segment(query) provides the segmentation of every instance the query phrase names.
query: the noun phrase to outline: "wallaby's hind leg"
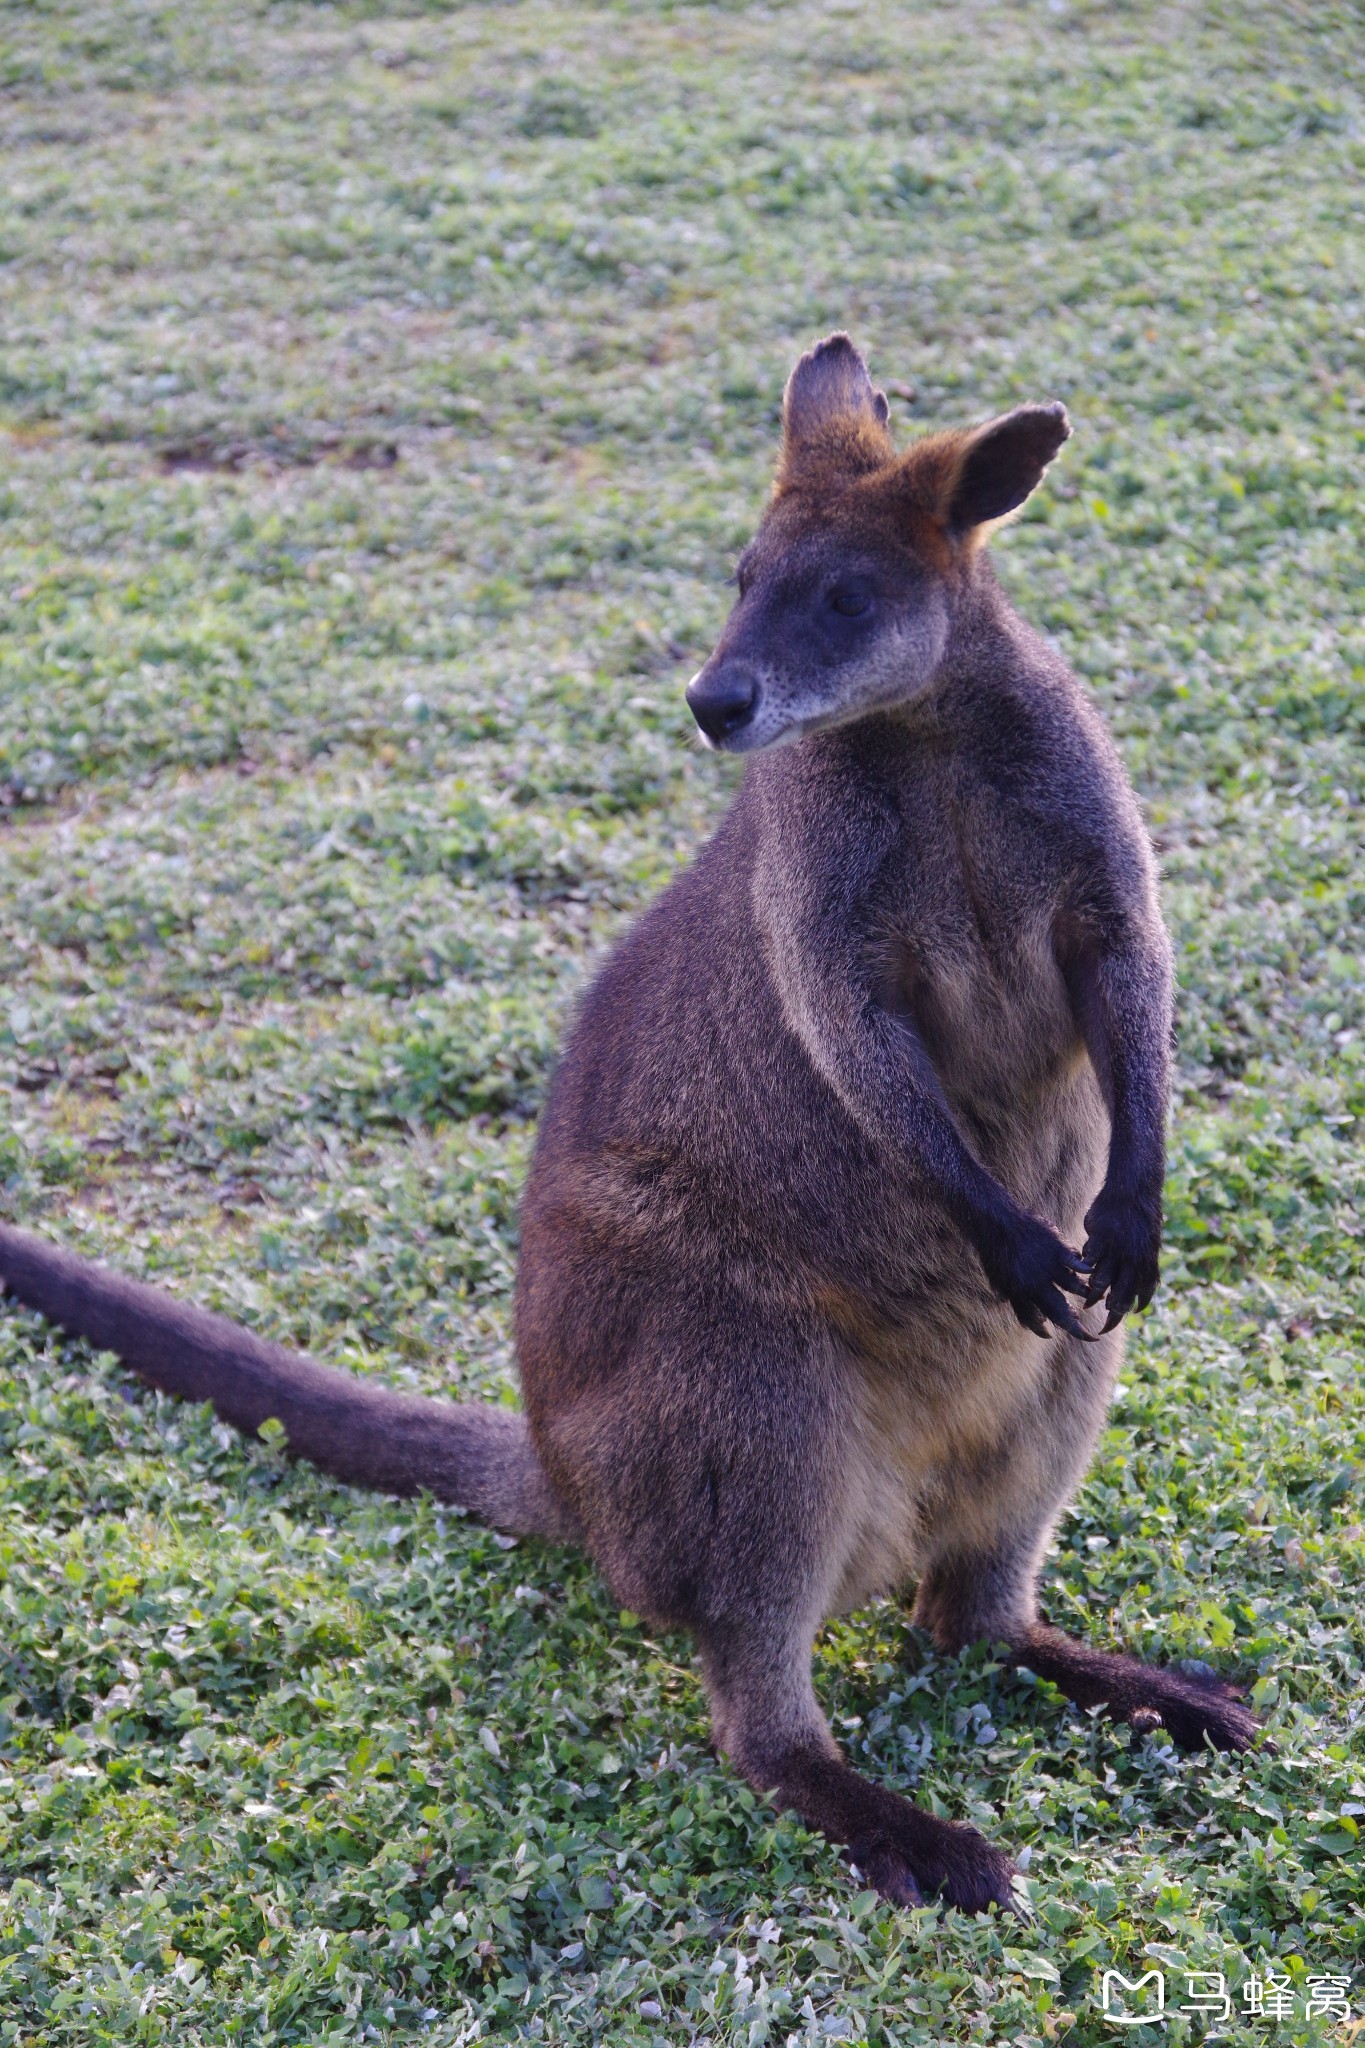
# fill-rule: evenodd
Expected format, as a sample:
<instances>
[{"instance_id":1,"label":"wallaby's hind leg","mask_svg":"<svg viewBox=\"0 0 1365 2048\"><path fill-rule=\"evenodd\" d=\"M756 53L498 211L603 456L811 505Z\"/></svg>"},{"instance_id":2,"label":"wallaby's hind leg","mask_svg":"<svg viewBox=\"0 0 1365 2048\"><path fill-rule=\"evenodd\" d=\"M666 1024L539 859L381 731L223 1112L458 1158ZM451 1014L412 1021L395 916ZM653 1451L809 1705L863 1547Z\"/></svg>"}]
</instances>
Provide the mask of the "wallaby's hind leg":
<instances>
[{"instance_id":1,"label":"wallaby's hind leg","mask_svg":"<svg viewBox=\"0 0 1365 2048\"><path fill-rule=\"evenodd\" d=\"M1181 1748L1200 1749L1208 1739L1219 1750L1245 1751L1257 1736L1257 1723L1230 1686L1212 1676L1198 1677L1148 1664L1128 1654L1098 1651L1044 1622L1035 1614L1025 1619L1019 1600L1010 1598L994 1613L982 1593L1020 1583L1020 1555L1008 1538L995 1550L967 1550L939 1558L922 1579L914 1617L930 1629L939 1648L956 1649L981 1640L1008 1644L1015 1662L1050 1680L1082 1707L1105 1706L1112 1718L1148 1730L1163 1725Z\"/></svg>"},{"instance_id":2,"label":"wallaby's hind leg","mask_svg":"<svg viewBox=\"0 0 1365 2048\"><path fill-rule=\"evenodd\" d=\"M756 1790L797 1813L807 1826L843 1848L868 1884L898 1906L917 1906L933 1895L968 1912L1014 1906L1009 1858L972 1827L940 1820L902 1796L866 1780L841 1758L810 1682L812 1628L788 1625L769 1612L746 1622L698 1632L704 1674L711 1701L717 1744Z\"/></svg>"},{"instance_id":3,"label":"wallaby's hind leg","mask_svg":"<svg viewBox=\"0 0 1365 2048\"><path fill-rule=\"evenodd\" d=\"M1081 1707L1106 1706L1112 1718L1143 1728L1165 1727L1179 1746L1199 1750L1207 1740L1220 1750L1244 1751L1256 1740L1258 1725L1233 1688L1210 1676L1202 1679L1146 1663L1130 1655L1097 1651L1041 1621L1037 1604L1037 1571L1054 1523L1083 1473L1118 1364L1122 1339L1117 1331L1102 1344L1084 1346L1071 1339L1059 1340L1048 1398L983 1472L955 1475L952 1492L935 1518L935 1542L920 1584L914 1617L944 1650L983 1640L1008 1644L1017 1663L1050 1680Z\"/></svg>"},{"instance_id":4,"label":"wallaby's hind leg","mask_svg":"<svg viewBox=\"0 0 1365 2048\"><path fill-rule=\"evenodd\" d=\"M859 1409L845 1355L825 1331L726 1291L724 1274L694 1264L674 1312L633 1356L629 1377L597 1390L578 1413L566 1404L544 1419L545 1462L581 1515L590 1545L622 1604L691 1633L700 1652L717 1744L759 1794L769 1794L850 1854L867 1881L896 1903L917 1904L934 1892L968 1911L1011 1901L1009 1860L975 1831L940 1820L861 1778L840 1756L811 1685L811 1644L858 1544L865 1508L850 1452ZM536 1329L527 1316L524 1363Z\"/></svg>"}]
</instances>

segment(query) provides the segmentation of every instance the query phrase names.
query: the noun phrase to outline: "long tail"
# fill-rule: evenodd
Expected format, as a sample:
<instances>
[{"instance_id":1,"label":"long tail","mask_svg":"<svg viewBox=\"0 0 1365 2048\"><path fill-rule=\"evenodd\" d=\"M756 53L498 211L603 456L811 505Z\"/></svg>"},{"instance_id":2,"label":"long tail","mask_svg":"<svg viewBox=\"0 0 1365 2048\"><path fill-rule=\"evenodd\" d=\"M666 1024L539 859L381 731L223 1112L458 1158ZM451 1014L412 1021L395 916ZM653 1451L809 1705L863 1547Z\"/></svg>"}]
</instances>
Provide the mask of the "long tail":
<instances>
[{"instance_id":1,"label":"long tail","mask_svg":"<svg viewBox=\"0 0 1365 2048\"><path fill-rule=\"evenodd\" d=\"M579 1534L574 1518L553 1493L534 1452L524 1416L490 1404L454 1404L398 1393L258 1338L227 1318L193 1307L154 1287L128 1279L24 1231L0 1226L0 1286L62 1329L116 1355L153 1386L196 1402L210 1401L222 1419L251 1435L270 1417L282 1423L290 1451L346 1483L404 1496L427 1490L439 1500L461 1506L500 1530L573 1542Z\"/></svg>"}]
</instances>

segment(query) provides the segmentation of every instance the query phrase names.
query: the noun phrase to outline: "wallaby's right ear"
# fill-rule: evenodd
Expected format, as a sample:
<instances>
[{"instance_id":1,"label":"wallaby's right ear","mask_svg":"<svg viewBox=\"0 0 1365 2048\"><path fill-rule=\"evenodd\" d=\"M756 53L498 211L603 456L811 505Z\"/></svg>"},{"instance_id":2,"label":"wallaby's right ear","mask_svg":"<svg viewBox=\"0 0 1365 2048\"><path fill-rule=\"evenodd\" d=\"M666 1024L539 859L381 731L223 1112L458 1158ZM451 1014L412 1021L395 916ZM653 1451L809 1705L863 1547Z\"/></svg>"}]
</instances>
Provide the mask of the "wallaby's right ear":
<instances>
[{"instance_id":1,"label":"wallaby's right ear","mask_svg":"<svg viewBox=\"0 0 1365 2048\"><path fill-rule=\"evenodd\" d=\"M945 523L952 538L959 539L1018 510L1040 482L1045 470L1072 431L1065 409L1060 403L1023 406L972 431L963 442L960 458L948 479Z\"/></svg>"},{"instance_id":2,"label":"wallaby's right ear","mask_svg":"<svg viewBox=\"0 0 1365 2048\"><path fill-rule=\"evenodd\" d=\"M816 469L861 473L887 462L893 450L887 427L889 409L885 395L873 386L864 359L847 334L838 331L819 342L799 359L787 382L783 402L783 443L778 488L792 484L801 472Z\"/></svg>"}]
</instances>

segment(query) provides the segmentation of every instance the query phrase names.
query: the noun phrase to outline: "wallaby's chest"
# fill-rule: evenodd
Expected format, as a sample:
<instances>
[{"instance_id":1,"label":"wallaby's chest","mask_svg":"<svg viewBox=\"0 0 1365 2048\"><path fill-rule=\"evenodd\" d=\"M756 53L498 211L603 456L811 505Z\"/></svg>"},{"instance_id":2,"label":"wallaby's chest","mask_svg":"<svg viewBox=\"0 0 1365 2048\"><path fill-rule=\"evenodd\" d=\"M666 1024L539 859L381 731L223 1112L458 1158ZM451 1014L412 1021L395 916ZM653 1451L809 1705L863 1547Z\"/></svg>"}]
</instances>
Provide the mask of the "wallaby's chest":
<instances>
[{"instance_id":1,"label":"wallaby's chest","mask_svg":"<svg viewBox=\"0 0 1365 2048\"><path fill-rule=\"evenodd\" d=\"M886 936L885 988L895 1008L914 1029L945 1093L956 1107L995 1117L1003 1103L1021 1104L1081 1057L1080 1039L1052 942L1060 885L1055 860L1029 819L989 786L965 787L946 776L942 788L905 788L897 809L898 840L878 880L891 897L870 922Z\"/></svg>"}]
</instances>

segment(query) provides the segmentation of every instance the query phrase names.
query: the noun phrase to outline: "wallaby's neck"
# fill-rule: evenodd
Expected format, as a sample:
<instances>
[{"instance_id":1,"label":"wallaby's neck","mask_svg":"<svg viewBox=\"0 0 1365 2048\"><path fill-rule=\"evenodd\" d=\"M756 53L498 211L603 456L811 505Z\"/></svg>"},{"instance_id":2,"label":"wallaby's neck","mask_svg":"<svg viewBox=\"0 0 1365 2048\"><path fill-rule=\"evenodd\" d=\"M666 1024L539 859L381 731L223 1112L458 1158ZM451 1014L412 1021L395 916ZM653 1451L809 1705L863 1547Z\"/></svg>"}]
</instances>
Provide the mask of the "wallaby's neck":
<instances>
[{"instance_id":1,"label":"wallaby's neck","mask_svg":"<svg viewBox=\"0 0 1365 2048\"><path fill-rule=\"evenodd\" d=\"M993 679L1009 674L1018 663L1022 622L1000 585L989 559L983 554L976 558L951 596L949 637L930 695L940 701L953 687L989 685Z\"/></svg>"}]
</instances>

